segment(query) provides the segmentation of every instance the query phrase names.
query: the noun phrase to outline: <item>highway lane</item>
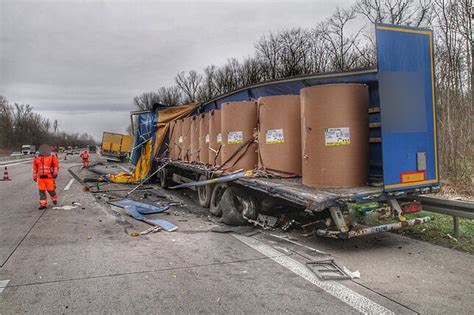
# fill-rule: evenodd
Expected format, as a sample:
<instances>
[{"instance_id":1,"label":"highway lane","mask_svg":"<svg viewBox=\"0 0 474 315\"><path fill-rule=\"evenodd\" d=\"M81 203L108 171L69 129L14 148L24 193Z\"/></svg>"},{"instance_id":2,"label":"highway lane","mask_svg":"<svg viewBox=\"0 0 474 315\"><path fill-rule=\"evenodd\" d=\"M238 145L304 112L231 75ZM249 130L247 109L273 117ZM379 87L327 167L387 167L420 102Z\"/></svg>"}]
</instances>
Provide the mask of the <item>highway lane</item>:
<instances>
[{"instance_id":1,"label":"highway lane","mask_svg":"<svg viewBox=\"0 0 474 315\"><path fill-rule=\"evenodd\" d=\"M305 261L325 258L302 247L275 239L265 233L251 237L235 236L210 232L218 224L208 220L206 211L195 204L195 194L185 191L160 191L159 193L187 204L185 208L174 207L169 211L170 215L157 215L178 225L178 231L171 233L162 232L141 237L131 238L125 231L147 229L147 225L129 218L122 210L105 204L103 198L96 200L71 178L66 169L81 162L76 156L62 162L58 185L60 205L71 205L76 201L82 205L72 210L37 210L37 195L35 183L31 179L31 163L20 164L9 167L12 182L0 182L0 256L2 263L0 270L0 313L116 313L319 313L344 314L365 312L370 313L466 313L473 308L472 256L447 249L389 234L378 235L345 242L325 239L303 239L296 233L288 234L295 240L330 253L340 264L361 272L361 279L334 283L321 283L304 268ZM2 285L6 280L8 284L3 290Z\"/></svg>"}]
</instances>

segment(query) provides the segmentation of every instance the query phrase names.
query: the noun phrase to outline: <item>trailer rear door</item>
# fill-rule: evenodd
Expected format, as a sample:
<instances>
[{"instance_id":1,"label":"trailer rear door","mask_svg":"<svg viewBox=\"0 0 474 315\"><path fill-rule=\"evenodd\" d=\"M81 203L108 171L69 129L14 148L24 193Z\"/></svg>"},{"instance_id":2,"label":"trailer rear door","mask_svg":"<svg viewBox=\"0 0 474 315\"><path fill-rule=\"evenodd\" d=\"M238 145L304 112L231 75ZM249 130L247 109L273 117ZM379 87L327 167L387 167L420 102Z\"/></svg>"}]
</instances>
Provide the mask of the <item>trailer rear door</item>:
<instances>
[{"instance_id":1,"label":"trailer rear door","mask_svg":"<svg viewBox=\"0 0 474 315\"><path fill-rule=\"evenodd\" d=\"M416 187L430 186L439 183L436 131L436 110L434 84L433 39L432 31L427 29L400 27L391 25L377 24L376 29L380 101L384 189L388 191L398 190Z\"/></svg>"}]
</instances>

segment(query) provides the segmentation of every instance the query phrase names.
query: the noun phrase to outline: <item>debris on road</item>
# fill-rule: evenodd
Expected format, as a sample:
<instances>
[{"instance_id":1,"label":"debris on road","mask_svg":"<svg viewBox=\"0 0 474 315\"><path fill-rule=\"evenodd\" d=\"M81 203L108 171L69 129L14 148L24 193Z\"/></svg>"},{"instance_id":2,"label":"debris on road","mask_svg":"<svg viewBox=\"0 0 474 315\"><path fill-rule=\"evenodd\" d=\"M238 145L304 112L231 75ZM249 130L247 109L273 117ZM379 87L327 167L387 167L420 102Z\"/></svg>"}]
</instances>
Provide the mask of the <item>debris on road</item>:
<instances>
[{"instance_id":1,"label":"debris on road","mask_svg":"<svg viewBox=\"0 0 474 315\"><path fill-rule=\"evenodd\" d=\"M164 212L170 208L168 207L158 207L144 203L139 202L129 199L121 199L123 200L113 201L109 203L111 204L122 208L131 207L135 207L135 208L139 213L144 214L160 213Z\"/></svg>"},{"instance_id":2,"label":"debris on road","mask_svg":"<svg viewBox=\"0 0 474 315\"><path fill-rule=\"evenodd\" d=\"M129 199L120 200L109 202L111 204L125 209L127 213L137 220L142 221L155 226L159 226L165 230L169 232L176 231L178 227L172 223L168 221L162 219L156 218L148 218L142 215L145 214L149 214L160 213L164 212L170 208L166 207L161 208L151 205L134 201Z\"/></svg>"},{"instance_id":3,"label":"debris on road","mask_svg":"<svg viewBox=\"0 0 474 315\"><path fill-rule=\"evenodd\" d=\"M360 277L360 272L357 270L353 272L348 269L348 268L344 266L342 267L344 271L344 272L350 276L352 280L353 279L359 279Z\"/></svg>"},{"instance_id":4,"label":"debris on road","mask_svg":"<svg viewBox=\"0 0 474 315\"><path fill-rule=\"evenodd\" d=\"M346 273L344 269L339 266L333 259L326 259L328 260L312 261L306 262L306 266L321 280L347 280L352 279L352 276ZM360 273L359 276L360 278Z\"/></svg>"},{"instance_id":5,"label":"debris on road","mask_svg":"<svg viewBox=\"0 0 474 315\"><path fill-rule=\"evenodd\" d=\"M139 233L141 235L146 235L152 233L160 232L163 229L159 226L154 226L156 227L152 227L145 230Z\"/></svg>"},{"instance_id":6,"label":"debris on road","mask_svg":"<svg viewBox=\"0 0 474 315\"><path fill-rule=\"evenodd\" d=\"M58 206L53 207L52 209L57 210L70 210L78 208L78 206L72 205L74 206L69 205L65 205L65 206L58 207Z\"/></svg>"}]
</instances>

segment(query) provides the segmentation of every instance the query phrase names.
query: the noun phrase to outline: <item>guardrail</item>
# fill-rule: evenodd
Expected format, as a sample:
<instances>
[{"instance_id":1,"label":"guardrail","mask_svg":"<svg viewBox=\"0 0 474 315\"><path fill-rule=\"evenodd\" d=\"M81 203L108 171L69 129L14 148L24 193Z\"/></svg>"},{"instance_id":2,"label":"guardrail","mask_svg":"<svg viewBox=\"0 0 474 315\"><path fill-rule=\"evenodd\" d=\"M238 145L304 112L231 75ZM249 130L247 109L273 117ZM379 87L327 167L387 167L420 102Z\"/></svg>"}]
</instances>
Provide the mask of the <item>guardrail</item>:
<instances>
[{"instance_id":1,"label":"guardrail","mask_svg":"<svg viewBox=\"0 0 474 315\"><path fill-rule=\"evenodd\" d=\"M429 211L451 216L453 217L453 231L454 237L459 238L459 218L464 218L474 220L474 202L462 200L454 200L435 198L437 197L421 196L422 195L410 198L410 199L419 201L422 205L423 210Z\"/></svg>"},{"instance_id":2,"label":"guardrail","mask_svg":"<svg viewBox=\"0 0 474 315\"><path fill-rule=\"evenodd\" d=\"M22 155L18 156L6 156L0 157L0 165L7 164L13 162L14 162L33 159L36 156L34 155Z\"/></svg>"}]
</instances>

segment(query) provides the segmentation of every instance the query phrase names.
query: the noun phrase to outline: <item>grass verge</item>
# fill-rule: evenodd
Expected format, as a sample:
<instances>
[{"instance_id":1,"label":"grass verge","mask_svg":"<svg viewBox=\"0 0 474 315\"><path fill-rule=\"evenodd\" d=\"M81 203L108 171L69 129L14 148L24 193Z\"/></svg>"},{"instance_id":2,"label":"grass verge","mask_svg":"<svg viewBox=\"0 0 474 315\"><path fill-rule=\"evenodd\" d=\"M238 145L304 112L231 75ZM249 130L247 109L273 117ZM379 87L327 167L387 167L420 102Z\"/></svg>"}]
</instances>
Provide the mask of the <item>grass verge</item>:
<instances>
[{"instance_id":1,"label":"grass verge","mask_svg":"<svg viewBox=\"0 0 474 315\"><path fill-rule=\"evenodd\" d=\"M430 216L433 220L426 224L409 227L401 230L397 230L396 233L409 237L425 241L434 244L454 249L472 254L474 254L474 220L465 219L459 218L459 238L454 238L453 233L453 218L450 216L440 214L426 211L422 211L417 213L407 215L407 219L413 219L411 218Z\"/></svg>"}]
</instances>

